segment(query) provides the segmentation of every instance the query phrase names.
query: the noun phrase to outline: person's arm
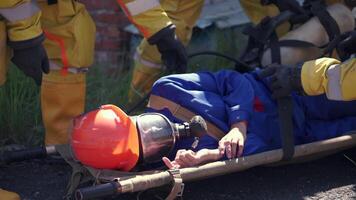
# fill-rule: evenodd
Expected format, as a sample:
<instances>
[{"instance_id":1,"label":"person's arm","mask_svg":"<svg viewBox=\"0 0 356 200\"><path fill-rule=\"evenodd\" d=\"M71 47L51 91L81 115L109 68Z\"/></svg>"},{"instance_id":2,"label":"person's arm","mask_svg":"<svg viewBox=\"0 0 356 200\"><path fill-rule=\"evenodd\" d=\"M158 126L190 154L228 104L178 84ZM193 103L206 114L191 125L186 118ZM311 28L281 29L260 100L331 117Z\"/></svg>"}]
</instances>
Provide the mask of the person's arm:
<instances>
[{"instance_id":1,"label":"person's arm","mask_svg":"<svg viewBox=\"0 0 356 200\"><path fill-rule=\"evenodd\" d=\"M187 54L184 46L176 35L175 32L176 27L172 23L168 15L165 11L161 6L159 0L117 0L117 1L126 14L128 18L137 28L141 33L147 40L149 44L156 45L158 50L161 54L161 56L163 63L167 68L170 72L174 72L181 73L186 71L187 65Z\"/></svg>"},{"instance_id":2,"label":"person's arm","mask_svg":"<svg viewBox=\"0 0 356 200\"><path fill-rule=\"evenodd\" d=\"M356 100L356 91L354 87L356 82L356 59L353 58L342 63L336 59L330 58L321 58L316 60L305 62L302 68L301 77L302 85L304 90L307 95L315 95L326 94L329 99L334 100L341 100L345 101Z\"/></svg>"},{"instance_id":3,"label":"person's arm","mask_svg":"<svg viewBox=\"0 0 356 200\"><path fill-rule=\"evenodd\" d=\"M248 79L243 75L237 72L233 73L229 71L220 71L215 75L219 82L218 88L226 106L225 108L228 115L228 123L230 127L230 131L219 141L219 148L222 154L226 153L228 159L235 158L241 156L243 152L244 143L246 138L247 128L248 121L249 121L253 112L253 101L255 97L254 90Z\"/></svg>"},{"instance_id":4,"label":"person's arm","mask_svg":"<svg viewBox=\"0 0 356 200\"><path fill-rule=\"evenodd\" d=\"M0 14L6 21L6 27L10 46L14 43L21 41L30 41L35 42L41 40L40 36L43 34L42 31L40 21L41 12L35 1L27 0L4 0L0 2ZM15 46L18 44L13 44Z\"/></svg>"},{"instance_id":5,"label":"person's arm","mask_svg":"<svg viewBox=\"0 0 356 200\"><path fill-rule=\"evenodd\" d=\"M130 21L135 25L144 37L148 39L156 33L166 27L172 24L172 23L167 14L161 6L159 0L116 0L125 13Z\"/></svg>"},{"instance_id":6,"label":"person's arm","mask_svg":"<svg viewBox=\"0 0 356 200\"><path fill-rule=\"evenodd\" d=\"M244 121L240 122L239 122L232 125L230 130L229 133L224 136L219 142L219 148L220 154L224 155L225 154L228 159L230 159L242 156L245 141L247 136L246 137L247 131L247 123Z\"/></svg>"},{"instance_id":7,"label":"person's arm","mask_svg":"<svg viewBox=\"0 0 356 200\"><path fill-rule=\"evenodd\" d=\"M311 96L325 94L331 100L347 101L356 100L356 91L353 86L356 82L356 61L355 57L344 62L341 62L333 58L319 58L319 59L308 61L298 66L287 66L274 64L261 71L259 75L261 79L266 78L272 91L272 97L278 98L290 95L292 91L304 93Z\"/></svg>"},{"instance_id":8,"label":"person's arm","mask_svg":"<svg viewBox=\"0 0 356 200\"><path fill-rule=\"evenodd\" d=\"M40 85L42 80L42 73L49 73L49 64L47 55L42 43L45 38L41 27L40 20L41 12L35 1L29 0L5 0L0 2L0 16L5 19L8 42L7 43L13 50L13 55L12 62L29 77L33 78L38 85Z\"/></svg>"},{"instance_id":9,"label":"person's arm","mask_svg":"<svg viewBox=\"0 0 356 200\"><path fill-rule=\"evenodd\" d=\"M177 151L175 159L172 161L167 158L168 157L163 157L162 159L166 166L170 169L177 169L181 168L192 167L211 162L216 161L222 158L223 156L220 151L219 149L202 149L197 152L193 152L192 150L179 150Z\"/></svg>"}]
</instances>

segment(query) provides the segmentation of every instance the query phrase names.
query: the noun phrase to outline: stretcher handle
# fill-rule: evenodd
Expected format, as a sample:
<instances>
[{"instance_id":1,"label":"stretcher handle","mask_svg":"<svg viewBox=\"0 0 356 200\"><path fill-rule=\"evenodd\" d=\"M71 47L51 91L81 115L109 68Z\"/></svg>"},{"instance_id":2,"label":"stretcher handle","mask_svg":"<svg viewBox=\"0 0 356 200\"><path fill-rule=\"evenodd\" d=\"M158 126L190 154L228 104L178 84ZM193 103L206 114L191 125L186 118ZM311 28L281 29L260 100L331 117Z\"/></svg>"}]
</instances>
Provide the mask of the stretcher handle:
<instances>
[{"instance_id":1,"label":"stretcher handle","mask_svg":"<svg viewBox=\"0 0 356 200\"><path fill-rule=\"evenodd\" d=\"M15 151L5 152L1 159L4 163L7 163L18 162L31 159L40 158L46 157L47 153L46 148L42 147L35 147L37 148L23 150Z\"/></svg>"},{"instance_id":2,"label":"stretcher handle","mask_svg":"<svg viewBox=\"0 0 356 200\"><path fill-rule=\"evenodd\" d=\"M119 193L120 184L117 182L111 182L107 183L89 187L78 189L75 193L75 199L78 200L85 200L97 198L101 198L106 196L110 196Z\"/></svg>"},{"instance_id":3,"label":"stretcher handle","mask_svg":"<svg viewBox=\"0 0 356 200\"><path fill-rule=\"evenodd\" d=\"M47 156L48 155L57 153L56 149L55 151L55 146L48 146L44 147L37 147L29 149L14 151L5 152L0 158L0 162L8 164L14 162L19 162L32 159L43 158Z\"/></svg>"}]
</instances>

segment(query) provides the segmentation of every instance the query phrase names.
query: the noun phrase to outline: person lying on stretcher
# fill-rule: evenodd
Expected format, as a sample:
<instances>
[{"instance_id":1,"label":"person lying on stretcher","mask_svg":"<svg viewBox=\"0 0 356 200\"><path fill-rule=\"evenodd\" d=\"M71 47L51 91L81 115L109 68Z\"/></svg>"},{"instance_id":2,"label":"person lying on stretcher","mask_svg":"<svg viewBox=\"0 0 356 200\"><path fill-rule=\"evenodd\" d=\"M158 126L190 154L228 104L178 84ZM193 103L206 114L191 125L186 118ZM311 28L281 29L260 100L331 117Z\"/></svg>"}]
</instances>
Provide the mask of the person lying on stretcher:
<instances>
[{"instance_id":1,"label":"person lying on stretcher","mask_svg":"<svg viewBox=\"0 0 356 200\"><path fill-rule=\"evenodd\" d=\"M255 154L266 151L281 148L281 144L277 103L271 96L271 92L266 85L267 80L260 80L257 72L242 74L235 71L223 70L215 73L207 72L165 76L154 83L146 114L130 117L117 107L112 105L106 105L80 116L74 120L71 137L71 144L75 157L84 164L97 168L114 169L129 171L141 164L150 164L155 161L163 159L164 163L170 168L179 168L190 167L218 160L228 159ZM301 96L297 94L292 95L293 110L291 114L293 118L293 129L295 145L318 141L340 136L356 129L356 101L345 102L331 101L324 96ZM194 138L181 138L178 129L185 131L188 130L187 125L182 123L195 115L201 115L207 123L207 134L203 135L196 147ZM179 136L172 139L172 135Z\"/></svg>"},{"instance_id":2,"label":"person lying on stretcher","mask_svg":"<svg viewBox=\"0 0 356 200\"><path fill-rule=\"evenodd\" d=\"M280 121L278 117L277 102L271 97L271 93L266 84L267 80L260 80L257 72L242 74L235 71L222 70L215 73L205 72L167 76L160 79L154 84L148 106L149 110L162 113L174 122L179 122L191 113L200 115L208 122L208 136L202 137L195 152L188 150L192 141L182 140L176 144L177 153L173 161L164 158L165 164L171 168L189 167L224 158L225 155L227 159L254 154L274 149L281 148L281 143L279 125ZM293 128L295 145L318 141L340 136L352 130L356 130L356 101L345 102L331 101L324 96L301 96L293 93L292 97L293 105Z\"/></svg>"}]
</instances>

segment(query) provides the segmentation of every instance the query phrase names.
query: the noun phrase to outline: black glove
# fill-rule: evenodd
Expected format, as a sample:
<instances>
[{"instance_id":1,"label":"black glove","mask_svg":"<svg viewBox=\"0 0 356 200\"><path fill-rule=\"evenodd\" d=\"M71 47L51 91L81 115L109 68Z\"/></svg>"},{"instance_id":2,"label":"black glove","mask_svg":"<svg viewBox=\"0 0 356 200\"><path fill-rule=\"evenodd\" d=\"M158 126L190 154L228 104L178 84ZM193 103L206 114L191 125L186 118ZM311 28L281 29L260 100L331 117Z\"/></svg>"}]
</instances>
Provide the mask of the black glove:
<instances>
[{"instance_id":1,"label":"black glove","mask_svg":"<svg viewBox=\"0 0 356 200\"><path fill-rule=\"evenodd\" d=\"M338 53L341 60L345 60L349 58L352 54L356 53L356 31L351 31L353 32L348 33L348 37L340 42L337 47Z\"/></svg>"},{"instance_id":2,"label":"black glove","mask_svg":"<svg viewBox=\"0 0 356 200\"><path fill-rule=\"evenodd\" d=\"M42 43L44 39L43 35L39 36L39 37L29 40L17 42L9 42L9 44L14 50L14 54L11 60L14 64L28 76L34 79L37 85L41 85L42 79L42 72L48 74L50 70L49 69L49 63L47 55Z\"/></svg>"},{"instance_id":3,"label":"black glove","mask_svg":"<svg viewBox=\"0 0 356 200\"><path fill-rule=\"evenodd\" d=\"M161 54L161 58L164 64L170 72L176 72L181 73L186 72L187 66L187 54L184 46L183 45L176 36L175 33L175 26L171 25L169 25L158 32L149 38L148 41L151 45L156 45L158 49Z\"/></svg>"},{"instance_id":4,"label":"black glove","mask_svg":"<svg viewBox=\"0 0 356 200\"><path fill-rule=\"evenodd\" d=\"M258 75L260 79L267 78L269 78L269 86L272 91L272 98L277 99L283 97L289 96L290 95L292 91L300 92L303 93L303 91L301 79L301 66L295 67L286 66L277 64L274 64L270 65L261 71Z\"/></svg>"}]
</instances>

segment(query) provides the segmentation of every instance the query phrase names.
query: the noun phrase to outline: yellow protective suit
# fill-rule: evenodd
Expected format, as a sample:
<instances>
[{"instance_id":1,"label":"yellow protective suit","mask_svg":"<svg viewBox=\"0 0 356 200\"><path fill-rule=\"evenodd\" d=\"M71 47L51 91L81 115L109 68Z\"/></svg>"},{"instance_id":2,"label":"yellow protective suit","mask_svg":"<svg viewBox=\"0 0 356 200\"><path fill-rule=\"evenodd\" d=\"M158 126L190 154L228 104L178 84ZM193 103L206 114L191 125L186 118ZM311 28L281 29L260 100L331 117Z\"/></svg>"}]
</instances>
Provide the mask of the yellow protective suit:
<instances>
[{"instance_id":1,"label":"yellow protective suit","mask_svg":"<svg viewBox=\"0 0 356 200\"><path fill-rule=\"evenodd\" d=\"M353 88L356 83L356 59L351 59L343 63L333 58L321 58L316 60L305 62L302 68L302 84L305 91L308 95L315 95L326 94L329 99L338 100L356 100L356 90ZM239 0L242 6L252 22L256 24L266 16L275 16L279 12L276 6L272 5L264 6L260 4L260 0ZM282 25L277 30L278 34L282 35L287 32L288 25ZM328 5L336 3L344 3L344 0L325 0Z\"/></svg>"},{"instance_id":2,"label":"yellow protective suit","mask_svg":"<svg viewBox=\"0 0 356 200\"><path fill-rule=\"evenodd\" d=\"M93 21L86 10L84 5L74 0L59 0L55 3L49 5L47 0L39 0L35 1L27 0L4 0L0 2L0 15L5 19L0 22L0 83L3 84L5 80L7 62L6 55L9 54L6 45L6 38L12 41L16 41L27 40L38 36L44 32L46 37L44 45L50 60L50 67L51 71L48 75L44 74L41 89L41 104L43 120L46 132L45 140L46 144L62 144L68 142L67 128L72 118L80 114L84 111L85 99L85 73L88 67L92 64L94 55L95 33L95 25Z\"/></svg>"},{"instance_id":3,"label":"yellow protective suit","mask_svg":"<svg viewBox=\"0 0 356 200\"><path fill-rule=\"evenodd\" d=\"M13 192L7 191L0 188L0 199L3 200L20 200L20 196L17 194Z\"/></svg>"},{"instance_id":4,"label":"yellow protective suit","mask_svg":"<svg viewBox=\"0 0 356 200\"><path fill-rule=\"evenodd\" d=\"M44 74L41 89L41 104L43 120L46 132L45 141L46 144L63 144L68 142L68 127L71 122L72 118L82 113L85 107L86 79L85 73L88 67L93 63L95 38L95 25L93 21L86 10L84 5L74 0L58 0L57 3L49 5L46 0L38 0L39 6L42 12L41 23L46 36L44 43L50 62L50 67L51 71L48 75Z\"/></svg>"},{"instance_id":5,"label":"yellow protective suit","mask_svg":"<svg viewBox=\"0 0 356 200\"><path fill-rule=\"evenodd\" d=\"M186 45L190 40L193 28L200 14L204 1L205 0L196 0L192 1L176 0L177 1L167 0L117 0L120 5L127 15L130 20L140 31L144 37L136 52L135 59L135 64L129 94L129 104L135 103L147 93L148 93L155 80L157 80L163 71L162 66L161 56L155 45L150 45L147 41L147 39L163 28L171 24L176 25L176 33L181 42Z\"/></svg>"}]
</instances>

